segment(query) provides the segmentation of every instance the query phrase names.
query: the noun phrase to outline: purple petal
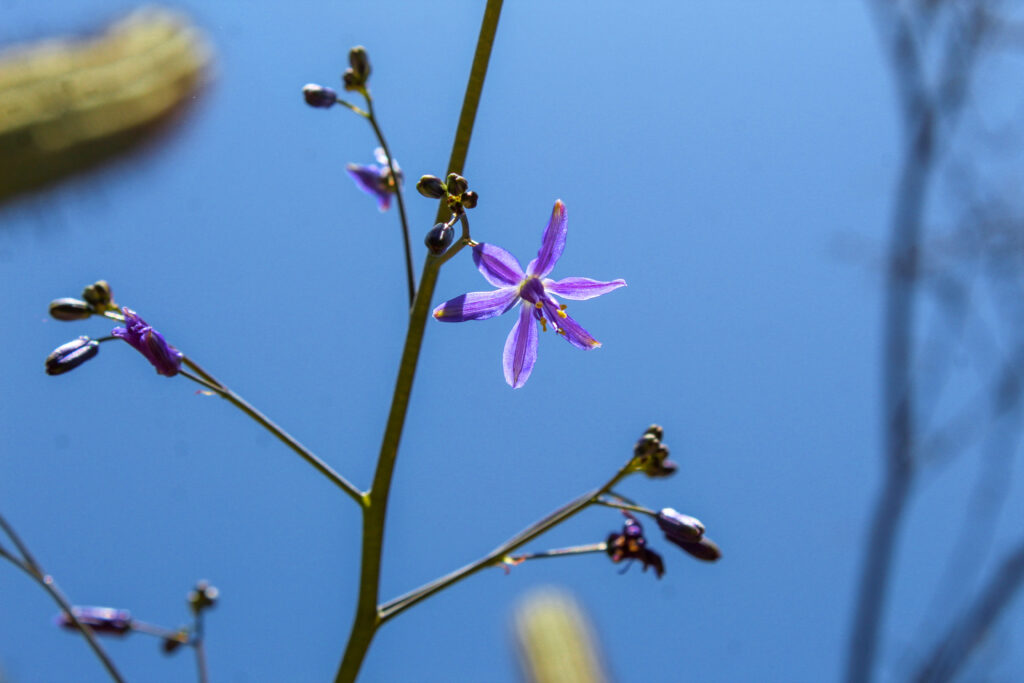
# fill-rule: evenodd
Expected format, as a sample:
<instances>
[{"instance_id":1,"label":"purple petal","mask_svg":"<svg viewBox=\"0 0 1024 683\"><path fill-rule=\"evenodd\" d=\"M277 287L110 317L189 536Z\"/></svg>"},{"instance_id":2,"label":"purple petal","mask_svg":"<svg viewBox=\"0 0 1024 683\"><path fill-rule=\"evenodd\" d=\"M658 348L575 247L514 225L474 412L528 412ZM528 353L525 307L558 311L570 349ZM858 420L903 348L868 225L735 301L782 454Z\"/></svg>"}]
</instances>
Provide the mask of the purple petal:
<instances>
[{"instance_id":1,"label":"purple petal","mask_svg":"<svg viewBox=\"0 0 1024 683\"><path fill-rule=\"evenodd\" d=\"M473 249L473 259L478 269L488 282L497 287L519 286L525 276L517 259L507 251L495 245L484 243L479 243Z\"/></svg>"},{"instance_id":2,"label":"purple petal","mask_svg":"<svg viewBox=\"0 0 1024 683\"><path fill-rule=\"evenodd\" d=\"M361 190L376 197L380 200L389 195L381 190L380 176L382 170L378 167L373 165L364 165L348 164L346 170L350 176Z\"/></svg>"},{"instance_id":3,"label":"purple petal","mask_svg":"<svg viewBox=\"0 0 1024 683\"><path fill-rule=\"evenodd\" d=\"M572 345L583 350L589 350L600 347L601 343L594 338L550 299L546 299L541 302L546 316L553 324L558 332Z\"/></svg>"},{"instance_id":4,"label":"purple petal","mask_svg":"<svg viewBox=\"0 0 1024 683\"><path fill-rule=\"evenodd\" d=\"M607 282L598 281L587 278L571 277L557 281L545 280L543 283L546 290L570 300L584 300L594 298L626 285L622 278Z\"/></svg>"},{"instance_id":5,"label":"purple petal","mask_svg":"<svg viewBox=\"0 0 1024 683\"><path fill-rule=\"evenodd\" d=\"M391 203L391 197L390 193L383 193L378 195L378 207L381 212L387 211L390 207Z\"/></svg>"},{"instance_id":6,"label":"purple petal","mask_svg":"<svg viewBox=\"0 0 1024 683\"><path fill-rule=\"evenodd\" d=\"M441 322L460 322L470 320L481 320L490 318L504 313L512 307L518 299L518 290L514 287L508 287L489 292L472 292L458 296L438 306L433 312L433 316Z\"/></svg>"},{"instance_id":7,"label":"purple petal","mask_svg":"<svg viewBox=\"0 0 1024 683\"><path fill-rule=\"evenodd\" d=\"M564 203L560 200L556 200L548 225L542 239L542 245L537 257L528 265L527 274L543 278L549 274L560 257L565 246L567 227L567 217Z\"/></svg>"},{"instance_id":8,"label":"purple petal","mask_svg":"<svg viewBox=\"0 0 1024 683\"><path fill-rule=\"evenodd\" d=\"M537 357L538 338L537 325L534 318L532 306L525 304L521 306L520 315L507 338L504 348L503 357L503 365L506 382L515 389L523 386L529 377Z\"/></svg>"}]
</instances>

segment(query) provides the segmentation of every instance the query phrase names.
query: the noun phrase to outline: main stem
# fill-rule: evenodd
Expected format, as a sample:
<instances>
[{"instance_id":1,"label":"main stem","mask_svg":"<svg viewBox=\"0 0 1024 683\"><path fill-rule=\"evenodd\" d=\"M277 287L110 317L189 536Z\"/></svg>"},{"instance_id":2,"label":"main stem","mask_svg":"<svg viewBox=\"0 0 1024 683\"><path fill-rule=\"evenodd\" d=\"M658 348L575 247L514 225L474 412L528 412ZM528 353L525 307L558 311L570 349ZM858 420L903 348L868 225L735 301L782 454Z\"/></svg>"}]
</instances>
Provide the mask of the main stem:
<instances>
[{"instance_id":1,"label":"main stem","mask_svg":"<svg viewBox=\"0 0 1024 683\"><path fill-rule=\"evenodd\" d=\"M384 530L390 487L431 302L440 269L447 258L428 255L414 296L406 338L391 406L371 490L367 495L368 503L363 510L363 536L359 596L351 635L336 676L336 682L355 681L374 635L381 622L377 606ZM449 163L449 170L462 174L503 0L488 0L484 14ZM448 258L465 246L464 240L449 249ZM445 207L443 201L439 210L439 222L444 216Z\"/></svg>"}]
</instances>

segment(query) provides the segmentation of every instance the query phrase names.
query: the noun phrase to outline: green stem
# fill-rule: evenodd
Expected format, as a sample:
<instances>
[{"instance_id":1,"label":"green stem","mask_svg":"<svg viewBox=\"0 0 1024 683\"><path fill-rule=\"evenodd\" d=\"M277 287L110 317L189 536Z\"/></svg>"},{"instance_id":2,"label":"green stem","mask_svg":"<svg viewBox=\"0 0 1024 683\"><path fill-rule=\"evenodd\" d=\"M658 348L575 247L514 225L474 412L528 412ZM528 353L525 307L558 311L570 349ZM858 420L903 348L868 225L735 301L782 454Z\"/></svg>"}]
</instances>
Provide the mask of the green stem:
<instances>
[{"instance_id":1,"label":"green stem","mask_svg":"<svg viewBox=\"0 0 1024 683\"><path fill-rule=\"evenodd\" d=\"M363 507L367 505L366 495L290 435L233 391L204 370L190 358L185 357L182 362L199 376L197 377L183 370L180 374L214 392L237 407L275 436Z\"/></svg>"},{"instance_id":2,"label":"green stem","mask_svg":"<svg viewBox=\"0 0 1024 683\"><path fill-rule=\"evenodd\" d=\"M413 605L485 568L501 562L509 553L568 519L588 506L597 502L599 498L626 476L634 471L630 462L603 486L581 495L511 538L484 557L382 605L379 610L381 622L385 622Z\"/></svg>"},{"instance_id":3,"label":"green stem","mask_svg":"<svg viewBox=\"0 0 1024 683\"><path fill-rule=\"evenodd\" d=\"M363 534L359 593L352 631L336 675L336 682L342 683L355 681L376 631L382 623L377 608L383 539L390 486L431 301L441 265L468 244L468 224L463 217L464 234L467 238L455 245L442 257L427 255L419 286L415 291L403 353L373 483L363 511ZM449 163L450 170L461 174L472 132L502 5L502 0L488 0L484 14ZM448 210L442 200L436 222L441 222Z\"/></svg>"},{"instance_id":4,"label":"green stem","mask_svg":"<svg viewBox=\"0 0 1024 683\"><path fill-rule=\"evenodd\" d=\"M1 515L0 526L9 537L23 556L20 560L0 547L0 557L6 559L25 573L43 588L60 607L84 638L111 678L118 683L124 683L123 679L113 662L99 643L91 629L77 618L70 603L57 586L52 576L46 575L12 527Z\"/></svg>"},{"instance_id":5,"label":"green stem","mask_svg":"<svg viewBox=\"0 0 1024 683\"><path fill-rule=\"evenodd\" d=\"M595 500L595 504L601 505L612 508L644 514L653 517L657 517L658 513L656 511L640 506L615 501L611 501L603 499Z\"/></svg>"},{"instance_id":6,"label":"green stem","mask_svg":"<svg viewBox=\"0 0 1024 683\"><path fill-rule=\"evenodd\" d=\"M395 185L395 190L404 244L405 260L410 306L412 305L415 295L415 278L413 265L408 223L405 209L402 189L395 168L391 153L374 113L373 102L368 90L365 94L368 111L367 117L386 156L391 177Z\"/></svg>"},{"instance_id":7,"label":"green stem","mask_svg":"<svg viewBox=\"0 0 1024 683\"><path fill-rule=\"evenodd\" d=\"M607 543L604 542L574 546L533 553L529 553L503 558L503 562L516 565L529 560L555 558L583 554L602 553L607 552Z\"/></svg>"}]
</instances>

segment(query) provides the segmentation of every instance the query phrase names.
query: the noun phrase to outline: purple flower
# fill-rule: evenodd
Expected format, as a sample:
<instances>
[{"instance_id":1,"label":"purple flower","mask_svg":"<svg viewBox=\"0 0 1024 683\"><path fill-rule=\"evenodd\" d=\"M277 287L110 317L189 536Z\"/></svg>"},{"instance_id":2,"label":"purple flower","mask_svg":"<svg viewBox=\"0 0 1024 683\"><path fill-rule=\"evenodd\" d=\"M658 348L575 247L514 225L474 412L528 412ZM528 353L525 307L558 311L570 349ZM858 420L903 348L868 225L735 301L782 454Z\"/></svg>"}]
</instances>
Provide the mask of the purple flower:
<instances>
[{"instance_id":1,"label":"purple flower","mask_svg":"<svg viewBox=\"0 0 1024 683\"><path fill-rule=\"evenodd\" d=\"M605 294L626 284L622 279L604 282L576 276L556 281L547 278L565 248L567 225L565 205L559 199L555 204L536 259L531 261L524 272L516 258L504 249L485 243L477 244L473 250L473 259L478 269L487 281L500 288L491 292L471 292L452 299L438 306L432 313L441 322L457 322L486 319L505 313L521 302L519 316L506 340L503 356L504 375L508 384L515 388L523 386L530 375L537 356L538 324L546 331L548 323L573 346L587 351L602 345L565 312L566 306L558 303L553 294L572 300L585 300Z\"/></svg>"},{"instance_id":2,"label":"purple flower","mask_svg":"<svg viewBox=\"0 0 1024 683\"><path fill-rule=\"evenodd\" d=\"M110 334L124 340L145 356L156 369L157 373L170 377L178 374L184 355L174 347L166 342L162 335L151 327L133 311L126 307L122 309L125 318L126 327L115 327Z\"/></svg>"},{"instance_id":3,"label":"purple flower","mask_svg":"<svg viewBox=\"0 0 1024 683\"><path fill-rule=\"evenodd\" d=\"M393 178L389 169L387 156L382 148L378 148L373 151L378 164L363 165L347 164L347 171L360 189L369 194L376 197L380 211L386 211L390 206L392 194L396 193L403 180L403 175L396 160L392 160L397 178Z\"/></svg>"},{"instance_id":4,"label":"purple flower","mask_svg":"<svg viewBox=\"0 0 1024 683\"><path fill-rule=\"evenodd\" d=\"M660 579L664 572L664 564L660 555L647 548L642 526L634 517L626 512L622 512L626 519L621 533L613 533L608 536L606 543L606 551L613 563L618 563L627 559L639 559L645 572L649 566L654 568L656 576Z\"/></svg>"},{"instance_id":5,"label":"purple flower","mask_svg":"<svg viewBox=\"0 0 1024 683\"><path fill-rule=\"evenodd\" d=\"M132 622L129 610L122 610L106 607L88 607L74 606L70 609L80 623L88 626L95 632L99 634L124 635L132 629ZM55 620L60 627L73 630L77 629L74 623L66 613L62 612Z\"/></svg>"}]
</instances>

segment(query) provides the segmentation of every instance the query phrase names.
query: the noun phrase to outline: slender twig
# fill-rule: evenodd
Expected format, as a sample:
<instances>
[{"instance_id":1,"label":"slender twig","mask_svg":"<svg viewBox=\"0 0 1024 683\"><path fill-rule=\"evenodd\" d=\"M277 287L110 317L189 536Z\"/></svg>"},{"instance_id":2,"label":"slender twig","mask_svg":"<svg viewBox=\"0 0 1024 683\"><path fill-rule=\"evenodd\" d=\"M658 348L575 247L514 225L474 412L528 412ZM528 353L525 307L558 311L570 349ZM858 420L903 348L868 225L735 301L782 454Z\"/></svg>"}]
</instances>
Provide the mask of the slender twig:
<instances>
[{"instance_id":1,"label":"slender twig","mask_svg":"<svg viewBox=\"0 0 1024 683\"><path fill-rule=\"evenodd\" d=\"M588 544L554 549L546 551L521 554L504 558L501 563L517 565L530 560L556 558L576 555L598 553L606 553L608 546L606 542Z\"/></svg>"},{"instance_id":2,"label":"slender twig","mask_svg":"<svg viewBox=\"0 0 1024 683\"><path fill-rule=\"evenodd\" d=\"M118 683L123 683L123 678L110 658L98 641L92 629L80 621L74 613L73 607L57 586L52 576L45 574L20 537L2 515L0 515L0 526L18 549L23 558L19 558L0 547L0 557L6 559L30 577L45 590L67 616L72 624L82 635L111 678Z\"/></svg>"},{"instance_id":3,"label":"slender twig","mask_svg":"<svg viewBox=\"0 0 1024 683\"><path fill-rule=\"evenodd\" d=\"M387 143L374 112L373 99L368 90L364 92L367 104L367 118L372 127L380 145L386 156L391 178L395 185L395 190L404 246L405 260L410 307L412 305L415 295L415 277L413 265L408 223L404 203L402 187L395 169L394 161Z\"/></svg>"},{"instance_id":4,"label":"slender twig","mask_svg":"<svg viewBox=\"0 0 1024 683\"><path fill-rule=\"evenodd\" d=\"M359 594L351 633L335 678L338 683L355 681L376 631L381 623L377 608L384 529L391 482L432 297L443 258L428 254L414 298L397 379L373 482L363 512L362 544ZM475 121L475 115L486 75L490 54L500 15L502 0L488 0L484 13L452 151L450 169L460 173ZM450 257L466 245L461 241L451 247L445 256ZM446 206L442 201L437 222L444 218ZM464 222L464 228L468 233L468 223Z\"/></svg>"},{"instance_id":5,"label":"slender twig","mask_svg":"<svg viewBox=\"0 0 1024 683\"><path fill-rule=\"evenodd\" d=\"M379 609L381 621L385 622L417 603L489 566L499 563L513 551L568 519L590 505L597 503L600 497L607 492L632 471L631 464L627 465L601 487L583 494L517 534L480 559L384 604Z\"/></svg>"},{"instance_id":6,"label":"slender twig","mask_svg":"<svg viewBox=\"0 0 1024 683\"><path fill-rule=\"evenodd\" d=\"M270 432L362 506L366 505L365 495L361 491L290 435L233 391L204 370L189 358L185 357L182 362L194 371L198 377L186 372L180 374L214 392L234 405Z\"/></svg>"},{"instance_id":7,"label":"slender twig","mask_svg":"<svg viewBox=\"0 0 1024 683\"><path fill-rule=\"evenodd\" d=\"M600 498L594 501L595 504L601 505L612 508L634 512L654 517L658 515L656 511L640 506L617 501L607 500L603 498Z\"/></svg>"},{"instance_id":8,"label":"slender twig","mask_svg":"<svg viewBox=\"0 0 1024 683\"><path fill-rule=\"evenodd\" d=\"M194 619L192 644L195 654L197 669L197 677L199 683L208 683L208 672L205 647L204 642L203 613L201 609L197 611Z\"/></svg>"}]
</instances>

